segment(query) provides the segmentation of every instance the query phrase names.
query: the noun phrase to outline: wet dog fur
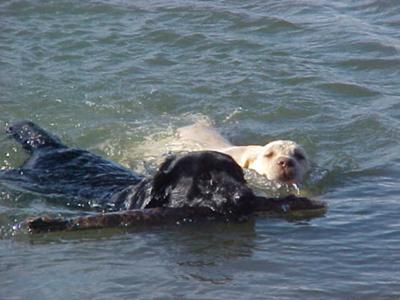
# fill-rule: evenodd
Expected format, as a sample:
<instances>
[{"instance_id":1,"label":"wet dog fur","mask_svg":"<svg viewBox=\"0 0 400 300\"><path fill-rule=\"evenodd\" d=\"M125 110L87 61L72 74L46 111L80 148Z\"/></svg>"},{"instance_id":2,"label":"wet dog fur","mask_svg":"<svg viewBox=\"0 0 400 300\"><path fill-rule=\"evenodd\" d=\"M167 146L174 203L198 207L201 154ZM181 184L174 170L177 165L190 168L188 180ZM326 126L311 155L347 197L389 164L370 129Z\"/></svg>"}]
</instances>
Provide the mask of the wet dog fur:
<instances>
[{"instance_id":1,"label":"wet dog fur","mask_svg":"<svg viewBox=\"0 0 400 300\"><path fill-rule=\"evenodd\" d=\"M85 150L69 147L61 142L58 138L32 122L24 121L11 125L7 130L9 135L13 137L30 155L29 159L19 168L1 171L0 182L47 196L59 196L82 205L111 211L165 207L173 208L186 207L206 207L212 211L224 214L239 215L246 214L252 210L252 206L255 196L250 188L246 184L242 169L229 155L212 151L202 151L189 153L181 156L170 156L163 162L154 176L146 177L125 168L117 164Z\"/></svg>"}]
</instances>

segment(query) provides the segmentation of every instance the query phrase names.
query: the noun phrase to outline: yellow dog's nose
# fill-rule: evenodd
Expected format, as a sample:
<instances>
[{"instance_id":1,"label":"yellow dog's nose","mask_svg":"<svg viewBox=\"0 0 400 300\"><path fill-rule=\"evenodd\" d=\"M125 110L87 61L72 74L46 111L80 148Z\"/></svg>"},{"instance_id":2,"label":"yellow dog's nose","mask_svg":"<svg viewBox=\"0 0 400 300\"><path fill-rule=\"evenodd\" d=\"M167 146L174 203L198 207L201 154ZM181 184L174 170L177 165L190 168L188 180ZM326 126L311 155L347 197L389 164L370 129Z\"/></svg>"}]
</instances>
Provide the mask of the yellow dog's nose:
<instances>
[{"instance_id":1,"label":"yellow dog's nose","mask_svg":"<svg viewBox=\"0 0 400 300\"><path fill-rule=\"evenodd\" d=\"M278 160L277 163L279 165L283 168L287 168L294 167L294 163L293 159L289 158L282 158Z\"/></svg>"}]
</instances>

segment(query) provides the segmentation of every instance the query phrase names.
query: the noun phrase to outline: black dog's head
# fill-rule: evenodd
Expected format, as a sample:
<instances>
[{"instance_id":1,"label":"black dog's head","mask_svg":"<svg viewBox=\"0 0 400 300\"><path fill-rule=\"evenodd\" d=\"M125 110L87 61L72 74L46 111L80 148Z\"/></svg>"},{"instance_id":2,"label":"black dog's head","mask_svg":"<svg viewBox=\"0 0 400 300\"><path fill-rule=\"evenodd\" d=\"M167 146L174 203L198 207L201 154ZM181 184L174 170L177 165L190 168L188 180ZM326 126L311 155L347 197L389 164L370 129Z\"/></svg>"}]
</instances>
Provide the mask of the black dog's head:
<instances>
[{"instance_id":1,"label":"black dog's head","mask_svg":"<svg viewBox=\"0 0 400 300\"><path fill-rule=\"evenodd\" d=\"M218 152L210 151L203 151L201 152L193 152L179 157L171 156L163 163L154 177L152 183L151 200L145 207L158 207L162 206L175 207L207 207L220 213L233 214L247 214L251 209L252 202L255 197L252 191L246 184L241 167L229 156Z\"/></svg>"}]
</instances>

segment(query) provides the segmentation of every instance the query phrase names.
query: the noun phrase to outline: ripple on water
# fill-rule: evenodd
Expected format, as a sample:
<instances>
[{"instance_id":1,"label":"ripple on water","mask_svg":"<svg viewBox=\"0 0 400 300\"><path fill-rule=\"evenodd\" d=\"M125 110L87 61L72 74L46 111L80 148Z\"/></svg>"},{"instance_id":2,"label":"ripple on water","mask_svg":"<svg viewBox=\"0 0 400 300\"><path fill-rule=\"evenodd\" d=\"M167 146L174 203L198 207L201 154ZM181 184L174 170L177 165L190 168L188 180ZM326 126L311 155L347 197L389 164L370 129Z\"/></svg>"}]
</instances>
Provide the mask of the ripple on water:
<instances>
[{"instance_id":1,"label":"ripple on water","mask_svg":"<svg viewBox=\"0 0 400 300\"><path fill-rule=\"evenodd\" d=\"M209 43L207 36L201 33L189 33L191 34L187 34L183 35L177 39L174 45L178 47L184 47L184 48L188 47L192 47L195 45L200 46L198 45L203 45Z\"/></svg>"},{"instance_id":2,"label":"ripple on water","mask_svg":"<svg viewBox=\"0 0 400 300\"><path fill-rule=\"evenodd\" d=\"M376 70L386 70L392 72L399 73L400 65L400 59L394 58L351 58L338 62L339 65L347 68L359 70L365 70L369 71Z\"/></svg>"},{"instance_id":3,"label":"ripple on water","mask_svg":"<svg viewBox=\"0 0 400 300\"><path fill-rule=\"evenodd\" d=\"M156 54L152 54L151 57L145 59L146 62L151 65L158 66L169 66L176 65L178 62L175 61L170 59L163 54L162 53L158 53Z\"/></svg>"},{"instance_id":4,"label":"ripple on water","mask_svg":"<svg viewBox=\"0 0 400 300\"><path fill-rule=\"evenodd\" d=\"M179 39L181 37L175 30L169 29L157 29L151 31L146 34L146 39L156 43L172 43Z\"/></svg>"},{"instance_id":5,"label":"ripple on water","mask_svg":"<svg viewBox=\"0 0 400 300\"><path fill-rule=\"evenodd\" d=\"M384 39L380 41L377 37L377 39L367 40L359 40L351 42L347 47L349 47L360 54L365 55L365 53L374 54L378 57L387 56L397 55L399 52L399 46Z\"/></svg>"},{"instance_id":6,"label":"ripple on water","mask_svg":"<svg viewBox=\"0 0 400 300\"><path fill-rule=\"evenodd\" d=\"M328 83L323 83L318 85L318 88L319 87L326 91L330 93L335 93L337 94L357 97L371 97L376 96L380 94L379 92L366 87L359 84L352 83L334 82L330 82Z\"/></svg>"},{"instance_id":7,"label":"ripple on water","mask_svg":"<svg viewBox=\"0 0 400 300\"><path fill-rule=\"evenodd\" d=\"M26 1L9 1L9 5L5 6L11 15L20 16L29 16L29 17L33 15L48 16L52 17L56 16L72 14L77 15L90 15L103 14L110 15L119 14L125 12L125 7L111 4L98 2L94 5L90 3L83 3L80 5L71 5L71 3L66 3L62 1L46 2L38 4L34 2Z\"/></svg>"},{"instance_id":8,"label":"ripple on water","mask_svg":"<svg viewBox=\"0 0 400 300\"><path fill-rule=\"evenodd\" d=\"M318 82L320 79L319 77L310 75L301 76L297 75L299 76L288 77L290 78L283 79L288 85L292 85L292 86L309 84L314 82Z\"/></svg>"},{"instance_id":9,"label":"ripple on water","mask_svg":"<svg viewBox=\"0 0 400 300\"><path fill-rule=\"evenodd\" d=\"M244 17L237 20L231 27L232 29L237 30L249 31L263 34L272 33L292 31L297 31L302 29L302 26L300 25L282 18L270 16L262 16L260 17L254 17L252 18L248 17Z\"/></svg>"}]
</instances>

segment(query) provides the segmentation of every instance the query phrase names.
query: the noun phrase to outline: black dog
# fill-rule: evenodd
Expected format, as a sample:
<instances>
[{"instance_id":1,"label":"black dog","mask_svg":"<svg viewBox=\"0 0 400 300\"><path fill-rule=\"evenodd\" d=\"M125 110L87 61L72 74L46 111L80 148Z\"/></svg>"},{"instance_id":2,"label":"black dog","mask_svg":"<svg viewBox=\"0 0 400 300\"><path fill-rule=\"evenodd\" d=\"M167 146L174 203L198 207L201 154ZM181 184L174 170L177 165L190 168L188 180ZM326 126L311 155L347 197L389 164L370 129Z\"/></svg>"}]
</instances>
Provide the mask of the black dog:
<instances>
[{"instance_id":1,"label":"black dog","mask_svg":"<svg viewBox=\"0 0 400 300\"><path fill-rule=\"evenodd\" d=\"M85 150L71 148L63 144L58 138L31 122L22 122L11 125L6 131L30 154L30 158L18 169L7 170L0 173L0 181L33 192L51 196L63 196L79 204L108 211L121 211L158 208L169 208L162 213L177 211L183 208L191 208L187 212L180 210L182 218L186 212L191 215L198 213L208 215L222 215L228 217L235 217L248 215L260 206L262 197L257 197L247 185L241 168L230 156L217 152L210 151L194 152L178 157L172 156L166 159L153 178L147 178ZM315 203L305 198L297 198L294 200L287 200L282 204L295 206L299 203L302 208L316 208ZM273 208L277 202L264 202L264 207ZM277 209L286 210L282 205ZM147 215L155 215L154 210ZM108 226L104 220L103 214L103 225ZM101 223L97 217L96 224ZM156 219L161 218L158 214Z\"/></svg>"}]
</instances>

